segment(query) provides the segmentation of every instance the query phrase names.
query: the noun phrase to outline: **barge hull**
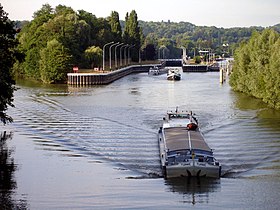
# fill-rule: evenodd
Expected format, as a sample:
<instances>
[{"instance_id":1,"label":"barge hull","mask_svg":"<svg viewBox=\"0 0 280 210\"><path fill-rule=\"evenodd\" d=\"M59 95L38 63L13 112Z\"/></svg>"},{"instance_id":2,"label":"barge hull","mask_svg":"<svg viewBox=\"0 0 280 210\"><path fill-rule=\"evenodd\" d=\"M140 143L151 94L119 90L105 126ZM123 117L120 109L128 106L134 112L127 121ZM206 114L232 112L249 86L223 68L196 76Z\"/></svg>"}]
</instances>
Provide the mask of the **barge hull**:
<instances>
[{"instance_id":1,"label":"barge hull","mask_svg":"<svg viewBox=\"0 0 280 210\"><path fill-rule=\"evenodd\" d=\"M193 166L192 164L186 165L182 165L166 166L165 169L166 170L164 173L166 177L166 178L181 177L204 177L219 178L220 176L220 170L217 170L217 166L213 166L209 165L207 166L203 166L196 163L195 162Z\"/></svg>"}]
</instances>

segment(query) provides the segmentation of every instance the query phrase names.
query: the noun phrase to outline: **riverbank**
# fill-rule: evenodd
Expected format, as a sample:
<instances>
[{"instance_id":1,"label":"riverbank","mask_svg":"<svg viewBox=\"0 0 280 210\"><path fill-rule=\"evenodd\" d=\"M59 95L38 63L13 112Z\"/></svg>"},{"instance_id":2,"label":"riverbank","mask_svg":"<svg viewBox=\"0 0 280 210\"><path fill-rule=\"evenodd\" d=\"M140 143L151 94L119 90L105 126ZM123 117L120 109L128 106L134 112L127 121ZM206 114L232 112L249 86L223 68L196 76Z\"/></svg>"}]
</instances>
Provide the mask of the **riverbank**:
<instances>
[{"instance_id":1,"label":"riverbank","mask_svg":"<svg viewBox=\"0 0 280 210\"><path fill-rule=\"evenodd\" d=\"M134 65L126 67L113 71L109 72L105 72L83 73L68 73L67 75L68 81L67 79L67 84L72 85L103 85L108 84L132 73L137 73L148 72L150 68L154 66L154 65L149 64L147 65ZM161 66L160 63L159 66Z\"/></svg>"}]
</instances>

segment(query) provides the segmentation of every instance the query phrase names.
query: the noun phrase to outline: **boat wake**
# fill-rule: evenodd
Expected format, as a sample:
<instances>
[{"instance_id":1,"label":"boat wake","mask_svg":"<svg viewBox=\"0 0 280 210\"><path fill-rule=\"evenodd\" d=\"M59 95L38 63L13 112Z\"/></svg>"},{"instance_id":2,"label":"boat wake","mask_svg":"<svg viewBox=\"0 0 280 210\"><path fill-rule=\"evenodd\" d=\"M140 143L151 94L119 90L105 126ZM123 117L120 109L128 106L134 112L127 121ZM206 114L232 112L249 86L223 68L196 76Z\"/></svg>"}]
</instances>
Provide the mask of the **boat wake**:
<instances>
[{"instance_id":1,"label":"boat wake","mask_svg":"<svg viewBox=\"0 0 280 210\"><path fill-rule=\"evenodd\" d=\"M15 92L15 108L10 108L9 113L14 119L13 126L23 134L33 139L39 149L59 152L61 155L78 157L82 156L86 157L91 161L110 162L125 170L136 171L136 176L151 177L162 176L157 137L157 133L162 117L161 107L158 103L156 109L135 108L121 102L109 108L100 103L86 106L86 102L78 104L76 108L74 103L68 103L69 100L83 100L93 96L83 93L82 97L76 93L70 96L58 93L39 93L32 90L31 94L23 88ZM279 127L279 119L268 120L257 117L255 113L238 111L231 113L214 113L208 110L203 111L195 110L199 115L201 129L207 143L213 150L215 157L222 165L222 177L231 178L256 176L269 174L279 170L280 155L279 150L280 143L279 138L280 134ZM131 101L135 99L133 94Z\"/></svg>"},{"instance_id":2,"label":"boat wake","mask_svg":"<svg viewBox=\"0 0 280 210\"><path fill-rule=\"evenodd\" d=\"M16 108L10 110L12 116L14 116L14 126L18 129L25 135L31 136L34 141L41 149L61 152L62 155L75 156L87 156L90 160L95 159L101 161L109 161L126 169L138 172L146 177L153 177L160 176L160 172L158 149L158 144L156 138L157 133L142 127L136 126L131 123L126 123L104 117L99 117L83 116L68 109L58 102L52 99L42 95L33 95L29 97L20 97L20 99L15 101Z\"/></svg>"}]
</instances>

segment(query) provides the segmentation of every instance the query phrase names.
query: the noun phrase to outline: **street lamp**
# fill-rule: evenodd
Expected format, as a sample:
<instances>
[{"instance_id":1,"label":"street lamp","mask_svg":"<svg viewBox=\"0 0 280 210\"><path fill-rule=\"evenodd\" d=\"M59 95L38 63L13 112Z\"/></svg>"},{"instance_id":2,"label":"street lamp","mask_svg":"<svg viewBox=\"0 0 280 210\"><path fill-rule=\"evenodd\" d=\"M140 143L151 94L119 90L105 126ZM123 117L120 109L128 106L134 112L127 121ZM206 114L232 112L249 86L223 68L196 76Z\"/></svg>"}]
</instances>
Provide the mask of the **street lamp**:
<instances>
[{"instance_id":1,"label":"street lamp","mask_svg":"<svg viewBox=\"0 0 280 210\"><path fill-rule=\"evenodd\" d=\"M127 61L128 59L127 63L130 64L130 49L136 45L134 44L135 45L131 45L128 49L128 56Z\"/></svg>"},{"instance_id":2,"label":"street lamp","mask_svg":"<svg viewBox=\"0 0 280 210\"><path fill-rule=\"evenodd\" d=\"M103 72L105 69L105 48L106 46L114 43L113 40L112 42L106 43L103 47Z\"/></svg>"},{"instance_id":3,"label":"street lamp","mask_svg":"<svg viewBox=\"0 0 280 210\"><path fill-rule=\"evenodd\" d=\"M141 62L141 47L139 47L139 65Z\"/></svg>"},{"instance_id":4,"label":"street lamp","mask_svg":"<svg viewBox=\"0 0 280 210\"><path fill-rule=\"evenodd\" d=\"M182 46L180 47L183 51L182 58L182 63L186 63L186 64L188 63L184 61L187 61L186 48Z\"/></svg>"},{"instance_id":5,"label":"street lamp","mask_svg":"<svg viewBox=\"0 0 280 210\"><path fill-rule=\"evenodd\" d=\"M122 65L122 48L126 47L128 45L124 45L120 47L120 68Z\"/></svg>"},{"instance_id":6,"label":"street lamp","mask_svg":"<svg viewBox=\"0 0 280 210\"><path fill-rule=\"evenodd\" d=\"M118 42L114 44L112 44L109 48L109 59L110 63L109 61L110 65L110 71L112 68L112 64L111 60L112 62L111 55L111 51L112 47L117 45L120 43Z\"/></svg>"},{"instance_id":7,"label":"street lamp","mask_svg":"<svg viewBox=\"0 0 280 210\"><path fill-rule=\"evenodd\" d=\"M161 59L165 59L165 52L164 52L166 48L165 44L164 46L163 44L159 49L159 56ZM160 52L161 51L162 48L162 57Z\"/></svg>"},{"instance_id":8,"label":"street lamp","mask_svg":"<svg viewBox=\"0 0 280 210\"><path fill-rule=\"evenodd\" d=\"M117 70L117 48L120 46L124 44L125 43L122 43L118 44L115 48L115 67Z\"/></svg>"},{"instance_id":9,"label":"street lamp","mask_svg":"<svg viewBox=\"0 0 280 210\"><path fill-rule=\"evenodd\" d=\"M127 45L124 49L124 61L125 65L128 63L126 62L127 60L127 48L131 45Z\"/></svg>"}]
</instances>

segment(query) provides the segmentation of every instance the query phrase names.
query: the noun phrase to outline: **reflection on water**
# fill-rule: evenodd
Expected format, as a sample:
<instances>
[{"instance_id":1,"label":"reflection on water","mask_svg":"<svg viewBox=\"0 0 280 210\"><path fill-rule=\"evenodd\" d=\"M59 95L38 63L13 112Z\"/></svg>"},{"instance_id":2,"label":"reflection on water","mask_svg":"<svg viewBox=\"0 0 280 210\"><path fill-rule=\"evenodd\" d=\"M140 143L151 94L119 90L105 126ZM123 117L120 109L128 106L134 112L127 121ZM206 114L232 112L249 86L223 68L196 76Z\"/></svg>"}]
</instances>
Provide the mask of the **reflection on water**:
<instances>
[{"instance_id":1,"label":"reflection on water","mask_svg":"<svg viewBox=\"0 0 280 210\"><path fill-rule=\"evenodd\" d=\"M279 149L280 145L280 112L276 110L268 108L261 100L253 98L241 93L232 93L234 104L234 113L229 120L225 120L218 128L207 134L208 138L216 138L217 142L221 143L214 148L222 152L223 153L218 152L218 156L223 164L223 177L249 177L262 175L277 174L279 169L280 153ZM226 144L221 144L226 141Z\"/></svg>"},{"instance_id":2,"label":"reflection on water","mask_svg":"<svg viewBox=\"0 0 280 210\"><path fill-rule=\"evenodd\" d=\"M182 202L186 203L190 203L194 205L198 203L208 203L209 201L209 194L212 192L220 191L220 180L218 179L214 179L202 177L194 177L190 178L186 177L181 177L177 178L171 178L164 181L166 185L170 191L175 193L182 194Z\"/></svg>"},{"instance_id":3,"label":"reflection on water","mask_svg":"<svg viewBox=\"0 0 280 210\"><path fill-rule=\"evenodd\" d=\"M17 169L17 167L12 156L13 152L14 152L13 149L8 147L6 142L12 139L13 133L11 132L1 131L0 136L0 199L1 209L27 209L27 205L26 201L22 200L18 201L13 199L13 194L14 194L17 187L16 181L14 177L14 174Z\"/></svg>"},{"instance_id":4,"label":"reflection on water","mask_svg":"<svg viewBox=\"0 0 280 210\"><path fill-rule=\"evenodd\" d=\"M274 109L268 108L266 104L260 100L252 97L247 96L246 94L240 93L236 93L234 94L235 98L235 107L240 110L246 112L255 112L255 116L258 120L260 127L264 126L265 127L273 129L276 131L280 132L279 130L280 126L280 111Z\"/></svg>"}]
</instances>

